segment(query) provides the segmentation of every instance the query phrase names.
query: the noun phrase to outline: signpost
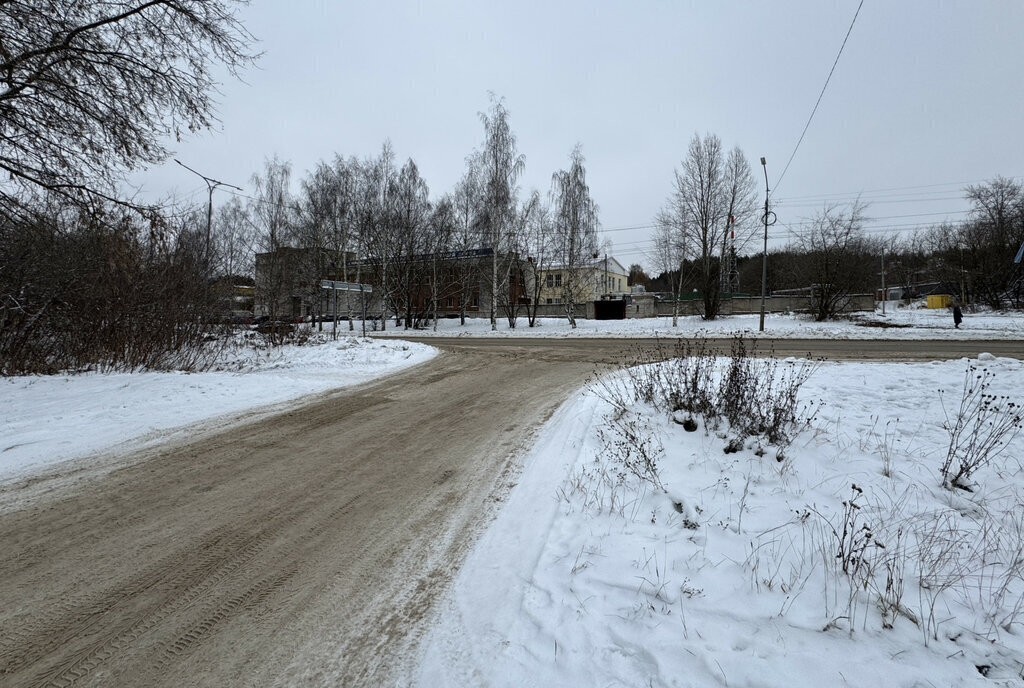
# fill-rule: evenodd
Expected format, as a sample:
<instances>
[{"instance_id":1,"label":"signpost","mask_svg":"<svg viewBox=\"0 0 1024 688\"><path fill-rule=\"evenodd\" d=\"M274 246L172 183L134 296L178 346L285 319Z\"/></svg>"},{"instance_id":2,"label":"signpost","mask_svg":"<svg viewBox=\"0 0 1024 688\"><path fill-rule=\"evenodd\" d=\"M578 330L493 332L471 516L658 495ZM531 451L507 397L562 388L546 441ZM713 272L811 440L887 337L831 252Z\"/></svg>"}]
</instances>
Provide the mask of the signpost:
<instances>
[{"instance_id":1,"label":"signpost","mask_svg":"<svg viewBox=\"0 0 1024 688\"><path fill-rule=\"evenodd\" d=\"M344 291L349 292L358 291L360 295L362 314L362 335L366 337L366 308L365 295L372 292L372 286L358 283L353 283L329 280L321 280L321 288L333 291L333 324L333 336L336 340L337 334L337 309L338 291Z\"/></svg>"}]
</instances>

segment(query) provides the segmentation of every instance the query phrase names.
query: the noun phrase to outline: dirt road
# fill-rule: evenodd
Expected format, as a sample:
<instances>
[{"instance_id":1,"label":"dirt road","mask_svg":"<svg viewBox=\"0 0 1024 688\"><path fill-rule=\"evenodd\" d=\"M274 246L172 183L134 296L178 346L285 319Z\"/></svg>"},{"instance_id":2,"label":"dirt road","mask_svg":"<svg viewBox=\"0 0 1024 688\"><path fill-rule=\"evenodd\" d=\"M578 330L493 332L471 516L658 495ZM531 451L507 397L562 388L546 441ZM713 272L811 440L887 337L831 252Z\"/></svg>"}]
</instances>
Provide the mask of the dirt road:
<instances>
[{"instance_id":1,"label":"dirt road","mask_svg":"<svg viewBox=\"0 0 1024 688\"><path fill-rule=\"evenodd\" d=\"M620 358L633 344L557 340L541 342L451 343L452 351L424 365L379 382L328 395L288 413L91 469L63 469L0 489L0 686L79 686L392 685L405 674L430 606L447 587L478 532L517 478L516 454L529 444L536 428L597 366ZM865 351L864 342L853 342L854 351Z\"/></svg>"},{"instance_id":2,"label":"dirt road","mask_svg":"<svg viewBox=\"0 0 1024 688\"><path fill-rule=\"evenodd\" d=\"M1024 358L1024 342L1011 340L900 340L794 339L774 339L766 337L756 340L756 352L773 354L777 356L810 356L836 360L863 360L916 361L973 357L983 352L1003 357ZM511 350L528 351L541 347L552 351L577 352L579 356L604 355L614 356L623 351L630 352L638 347L651 349L659 345L658 339L597 339L508 337L504 338L411 336L402 338L452 350L463 351ZM709 338L704 341L721 352L728 353L731 341L729 337ZM671 340L660 340L661 344L671 346Z\"/></svg>"}]
</instances>

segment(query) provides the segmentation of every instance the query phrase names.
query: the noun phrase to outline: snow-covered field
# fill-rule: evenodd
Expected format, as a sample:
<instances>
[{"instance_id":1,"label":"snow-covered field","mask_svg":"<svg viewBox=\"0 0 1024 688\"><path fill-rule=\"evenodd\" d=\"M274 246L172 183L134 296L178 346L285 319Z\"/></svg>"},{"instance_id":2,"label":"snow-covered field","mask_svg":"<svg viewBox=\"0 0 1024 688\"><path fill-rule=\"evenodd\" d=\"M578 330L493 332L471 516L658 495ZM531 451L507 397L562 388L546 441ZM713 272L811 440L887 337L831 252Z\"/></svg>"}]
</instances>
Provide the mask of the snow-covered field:
<instances>
[{"instance_id":1,"label":"snow-covered field","mask_svg":"<svg viewBox=\"0 0 1024 688\"><path fill-rule=\"evenodd\" d=\"M949 445L943 406L955 417L969 364L988 370L989 393L1024 398L1024 362L982 355L980 359L917 364L824 363L802 387L800 400L820 403L815 418L778 460L774 447L758 457L754 441L732 455L724 453L725 439L704 424L689 434L666 412L635 402L623 417L647 426L663 448L657 461L665 492L631 474L597 435L611 426L607 391L597 388L581 391L558 411L527 458L519 484L467 561L424 649L419 686L881 686L1024 685L1024 434L997 461L975 473L974 492L942 488L939 468ZM857 519L842 538L846 513ZM849 572L842 571L844 541Z\"/></svg>"},{"instance_id":2,"label":"snow-covered field","mask_svg":"<svg viewBox=\"0 0 1024 688\"><path fill-rule=\"evenodd\" d=\"M320 334L317 345L270 347L241 346L225 354L215 369L203 373L161 372L9 377L0 379L0 480L49 465L101 451L116 452L141 448L173 438L176 430L195 432L194 423L225 424L256 413L273 411L310 394L362 383L430 359L437 351L429 346L398 341L376 341L344 337L334 342Z\"/></svg>"},{"instance_id":3,"label":"snow-covered field","mask_svg":"<svg viewBox=\"0 0 1024 688\"><path fill-rule=\"evenodd\" d=\"M954 329L951 313L947 309L899 308L892 302L883 316L880 309L873 313L856 314L849 319L820 323L801 315L767 314L763 336L781 338L910 339L1024 339L1024 313L965 313L965 320L959 329ZM374 336L410 336L591 337L624 337L727 336L738 332L752 337L759 335L759 314L726 316L714 321L705 321L698 316L680 316L678 327L672 328L672 317L663 317L612 321L578 320L576 330L571 329L566 318L543 318L531 329L525 316L518 318L516 328L509 328L507 318L498 318L497 332L492 332L488 318L470 318L464 327L457 319L440 319L436 333L430 325L424 329L406 330L390 322L384 332L373 332Z\"/></svg>"}]
</instances>

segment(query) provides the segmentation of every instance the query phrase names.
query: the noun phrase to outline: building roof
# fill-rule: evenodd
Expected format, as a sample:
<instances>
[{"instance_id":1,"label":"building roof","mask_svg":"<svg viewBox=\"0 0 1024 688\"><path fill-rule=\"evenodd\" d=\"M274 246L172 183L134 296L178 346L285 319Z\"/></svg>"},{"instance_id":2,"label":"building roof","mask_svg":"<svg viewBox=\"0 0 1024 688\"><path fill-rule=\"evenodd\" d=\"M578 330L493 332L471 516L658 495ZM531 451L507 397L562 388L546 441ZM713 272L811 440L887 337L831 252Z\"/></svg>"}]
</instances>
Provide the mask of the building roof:
<instances>
[{"instance_id":1,"label":"building roof","mask_svg":"<svg viewBox=\"0 0 1024 688\"><path fill-rule=\"evenodd\" d=\"M612 256L607 256L607 269L609 273L628 275L629 273L627 268L623 267L621 263ZM591 262L578 266L578 269L589 268L600 270L605 270L605 258L601 257ZM541 267L540 271L564 270L568 268L563 264L554 264Z\"/></svg>"}]
</instances>

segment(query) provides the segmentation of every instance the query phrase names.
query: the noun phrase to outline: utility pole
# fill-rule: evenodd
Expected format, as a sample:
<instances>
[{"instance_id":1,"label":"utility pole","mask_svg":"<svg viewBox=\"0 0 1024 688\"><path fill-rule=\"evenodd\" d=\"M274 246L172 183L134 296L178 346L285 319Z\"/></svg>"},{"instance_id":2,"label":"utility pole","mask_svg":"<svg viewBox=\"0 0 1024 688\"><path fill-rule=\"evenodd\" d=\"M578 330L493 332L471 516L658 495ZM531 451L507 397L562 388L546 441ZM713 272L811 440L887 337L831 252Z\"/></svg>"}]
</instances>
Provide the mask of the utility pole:
<instances>
[{"instance_id":1,"label":"utility pole","mask_svg":"<svg viewBox=\"0 0 1024 688\"><path fill-rule=\"evenodd\" d=\"M608 275L608 257L605 251L604 258L604 290L606 294L612 292L609 286Z\"/></svg>"},{"instance_id":2,"label":"utility pole","mask_svg":"<svg viewBox=\"0 0 1024 688\"><path fill-rule=\"evenodd\" d=\"M208 187L208 208L207 223L205 241L204 257L209 260L210 241L212 224L212 197L214 189L220 186L230 187L239 191L244 191L242 188L213 179L206 176L189 167L177 159L173 159L177 164L200 177L205 181Z\"/></svg>"},{"instance_id":3,"label":"utility pole","mask_svg":"<svg viewBox=\"0 0 1024 688\"><path fill-rule=\"evenodd\" d=\"M882 290L882 314L885 315L886 311L886 302L888 297L886 283L885 256L885 250L883 246L881 254L881 268Z\"/></svg>"},{"instance_id":4,"label":"utility pole","mask_svg":"<svg viewBox=\"0 0 1024 688\"><path fill-rule=\"evenodd\" d=\"M961 244L959 248L960 256L960 268L959 272L960 282L960 288L961 292L960 297L960 302L962 306L966 304L965 286L964 273L965 275L963 256L963 245Z\"/></svg>"},{"instance_id":5,"label":"utility pole","mask_svg":"<svg viewBox=\"0 0 1024 688\"><path fill-rule=\"evenodd\" d=\"M774 224L776 220L773 213L769 211L769 191L765 157L761 157L760 159L764 172L766 184L766 193L763 220L764 226L764 242L762 268L762 282L759 331L764 331L765 313L766 285L767 281L767 250L768 228L770 224Z\"/></svg>"}]
</instances>

